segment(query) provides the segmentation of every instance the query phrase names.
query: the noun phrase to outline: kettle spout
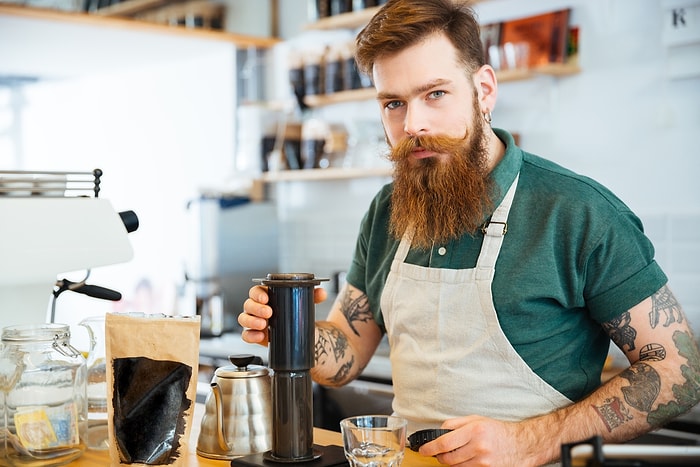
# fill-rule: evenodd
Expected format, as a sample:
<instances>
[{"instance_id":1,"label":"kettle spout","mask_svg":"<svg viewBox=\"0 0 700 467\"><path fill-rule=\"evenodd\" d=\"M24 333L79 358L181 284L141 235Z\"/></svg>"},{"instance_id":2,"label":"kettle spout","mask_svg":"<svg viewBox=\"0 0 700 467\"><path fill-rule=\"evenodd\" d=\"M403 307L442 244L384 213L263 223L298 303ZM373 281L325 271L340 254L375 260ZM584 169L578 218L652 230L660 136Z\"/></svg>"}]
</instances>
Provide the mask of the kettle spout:
<instances>
[{"instance_id":1,"label":"kettle spout","mask_svg":"<svg viewBox=\"0 0 700 467\"><path fill-rule=\"evenodd\" d=\"M212 393L214 398L216 411L216 427L217 439L220 449L225 452L229 452L233 449L226 440L226 437L224 431L224 406L223 406L221 390L219 386L216 382L212 382L211 385Z\"/></svg>"}]
</instances>

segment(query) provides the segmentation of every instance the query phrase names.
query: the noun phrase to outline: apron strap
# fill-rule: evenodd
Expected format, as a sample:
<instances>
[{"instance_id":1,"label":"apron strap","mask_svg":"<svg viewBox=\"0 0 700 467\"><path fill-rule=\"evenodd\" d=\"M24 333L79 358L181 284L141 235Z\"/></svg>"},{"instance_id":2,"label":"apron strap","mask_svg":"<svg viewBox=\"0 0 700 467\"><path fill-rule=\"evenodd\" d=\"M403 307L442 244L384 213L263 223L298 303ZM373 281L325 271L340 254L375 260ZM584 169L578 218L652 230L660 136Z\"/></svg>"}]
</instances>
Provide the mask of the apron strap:
<instances>
[{"instance_id":1,"label":"apron strap","mask_svg":"<svg viewBox=\"0 0 700 467\"><path fill-rule=\"evenodd\" d=\"M490 220L481 229L485 236L483 245L477 263L476 271L477 279L487 279L493 277L493 270L503 240L503 236L507 233L507 220L519 179L519 172L515 178L501 203L494 212ZM402 237L395 256L399 263L403 263L409 252L413 233L413 229L409 227Z\"/></svg>"},{"instance_id":2,"label":"apron strap","mask_svg":"<svg viewBox=\"0 0 700 467\"><path fill-rule=\"evenodd\" d=\"M482 248L476 266L476 276L477 280L490 280L493 276L495 272L495 265L505 235L508 229L507 220L519 179L519 172L508 190L503 200L493 213L491 220L486 223L482 229L484 236Z\"/></svg>"}]
</instances>

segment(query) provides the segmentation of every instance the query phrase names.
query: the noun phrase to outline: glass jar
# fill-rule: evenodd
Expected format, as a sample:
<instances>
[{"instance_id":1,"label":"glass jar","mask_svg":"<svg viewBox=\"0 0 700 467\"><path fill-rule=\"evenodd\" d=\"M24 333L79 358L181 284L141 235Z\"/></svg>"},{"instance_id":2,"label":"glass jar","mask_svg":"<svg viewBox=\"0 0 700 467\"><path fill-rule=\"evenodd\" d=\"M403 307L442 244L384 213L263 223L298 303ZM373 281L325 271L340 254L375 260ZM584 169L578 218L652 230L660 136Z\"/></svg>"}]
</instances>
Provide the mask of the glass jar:
<instances>
[{"instance_id":1,"label":"glass jar","mask_svg":"<svg viewBox=\"0 0 700 467\"><path fill-rule=\"evenodd\" d=\"M81 353L71 346L69 325L59 324L40 324L11 326L2 329L2 348L0 352L0 395L2 402L0 419L2 434L0 441L0 464L15 466L55 466L65 464L81 456L85 449L88 407L87 402L87 375L86 362Z\"/></svg>"}]
</instances>

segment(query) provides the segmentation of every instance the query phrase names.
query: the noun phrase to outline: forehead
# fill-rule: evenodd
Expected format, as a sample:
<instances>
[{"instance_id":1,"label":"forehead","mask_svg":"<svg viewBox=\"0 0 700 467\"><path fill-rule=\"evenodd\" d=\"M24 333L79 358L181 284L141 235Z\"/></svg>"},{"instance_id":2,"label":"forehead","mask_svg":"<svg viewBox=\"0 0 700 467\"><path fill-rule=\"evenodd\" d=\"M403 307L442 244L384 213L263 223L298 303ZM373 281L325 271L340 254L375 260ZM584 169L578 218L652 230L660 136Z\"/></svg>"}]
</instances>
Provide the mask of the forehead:
<instances>
[{"instance_id":1,"label":"forehead","mask_svg":"<svg viewBox=\"0 0 700 467\"><path fill-rule=\"evenodd\" d=\"M373 78L376 89L379 93L388 92L394 93L403 90L412 89L425 83L436 81L451 81L456 82L457 78L466 79L466 67L459 61L456 50L444 33L436 33L429 36L420 42L404 49L398 53L382 56L375 61L373 68Z\"/></svg>"}]
</instances>

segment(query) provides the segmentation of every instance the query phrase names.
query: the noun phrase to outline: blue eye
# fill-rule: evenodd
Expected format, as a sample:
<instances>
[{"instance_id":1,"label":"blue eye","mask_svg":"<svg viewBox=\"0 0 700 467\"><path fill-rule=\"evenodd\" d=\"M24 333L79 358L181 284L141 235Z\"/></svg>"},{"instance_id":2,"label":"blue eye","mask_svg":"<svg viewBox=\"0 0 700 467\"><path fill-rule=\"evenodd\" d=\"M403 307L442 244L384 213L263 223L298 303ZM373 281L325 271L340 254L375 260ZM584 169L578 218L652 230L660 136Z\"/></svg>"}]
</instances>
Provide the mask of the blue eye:
<instances>
[{"instance_id":1,"label":"blue eye","mask_svg":"<svg viewBox=\"0 0 700 467\"><path fill-rule=\"evenodd\" d=\"M402 101L398 101L394 100L396 101L390 101L385 104L385 108L392 110L397 108L401 106L402 105Z\"/></svg>"},{"instance_id":2,"label":"blue eye","mask_svg":"<svg viewBox=\"0 0 700 467\"><path fill-rule=\"evenodd\" d=\"M436 91L432 91L429 95L429 98L434 99L440 98L441 97L446 94L445 91L437 90Z\"/></svg>"}]
</instances>

